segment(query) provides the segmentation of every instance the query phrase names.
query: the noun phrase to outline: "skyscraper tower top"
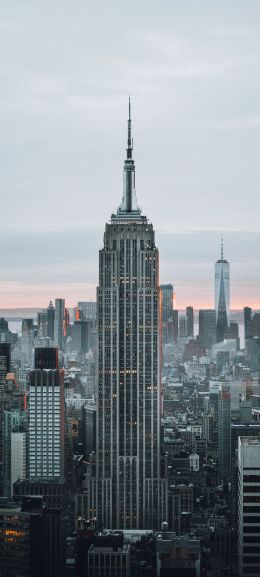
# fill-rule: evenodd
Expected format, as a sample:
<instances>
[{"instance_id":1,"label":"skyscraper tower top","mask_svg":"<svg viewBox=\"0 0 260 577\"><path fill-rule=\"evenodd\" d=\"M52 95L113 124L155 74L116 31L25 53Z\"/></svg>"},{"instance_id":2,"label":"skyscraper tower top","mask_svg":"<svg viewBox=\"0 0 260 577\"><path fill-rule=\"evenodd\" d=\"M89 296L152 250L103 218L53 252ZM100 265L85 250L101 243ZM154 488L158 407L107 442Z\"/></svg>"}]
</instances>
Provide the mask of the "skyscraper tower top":
<instances>
[{"instance_id":1,"label":"skyscraper tower top","mask_svg":"<svg viewBox=\"0 0 260 577\"><path fill-rule=\"evenodd\" d=\"M223 240L223 235L221 235L221 255L219 260L217 260L217 263L226 263L228 262L225 258L224 260L224 255Z\"/></svg>"},{"instance_id":2,"label":"skyscraper tower top","mask_svg":"<svg viewBox=\"0 0 260 577\"><path fill-rule=\"evenodd\" d=\"M142 221L147 219L142 216L140 208L138 207L135 189L135 164L132 157L133 147L132 131L131 108L130 96L129 98L128 128L128 133L126 154L126 158L124 162L123 195L122 201L117 211L117 214L112 214L111 219L112 222L124 220L129 220Z\"/></svg>"},{"instance_id":3,"label":"skyscraper tower top","mask_svg":"<svg viewBox=\"0 0 260 577\"><path fill-rule=\"evenodd\" d=\"M221 258L216 261L215 268L215 305L217 325L217 342L224 340L224 336L225 330L229 323L230 301L230 276L229 265L228 261L224 259L223 246L223 235L221 238Z\"/></svg>"}]
</instances>

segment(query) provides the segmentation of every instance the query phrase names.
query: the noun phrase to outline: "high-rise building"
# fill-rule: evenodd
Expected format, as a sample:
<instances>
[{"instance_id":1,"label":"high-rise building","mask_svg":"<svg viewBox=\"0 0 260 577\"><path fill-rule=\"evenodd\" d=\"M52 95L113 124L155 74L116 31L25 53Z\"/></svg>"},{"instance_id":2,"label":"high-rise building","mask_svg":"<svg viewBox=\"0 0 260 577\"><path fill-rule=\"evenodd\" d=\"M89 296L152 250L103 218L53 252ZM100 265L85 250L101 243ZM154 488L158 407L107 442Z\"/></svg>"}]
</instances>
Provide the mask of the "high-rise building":
<instances>
[{"instance_id":1,"label":"high-rise building","mask_svg":"<svg viewBox=\"0 0 260 577\"><path fill-rule=\"evenodd\" d=\"M59 298L55 300L55 311L54 332L54 336L55 344L58 346L59 350L63 350L64 346L65 336L65 299Z\"/></svg>"},{"instance_id":2,"label":"high-rise building","mask_svg":"<svg viewBox=\"0 0 260 577\"><path fill-rule=\"evenodd\" d=\"M30 374L29 419L29 476L30 480L63 480L64 476L64 394L63 371L57 368L49 368L55 358L57 359L56 349L46 348L48 349L41 348L36 355L36 366L41 366L41 368L35 368ZM53 352L52 358L50 359L51 352ZM42 361L39 360L42 353Z\"/></svg>"},{"instance_id":3,"label":"high-rise building","mask_svg":"<svg viewBox=\"0 0 260 577\"><path fill-rule=\"evenodd\" d=\"M231 418L230 395L230 388L229 384L225 383L221 383L220 385L218 401L218 470L220 479L230 479L230 436Z\"/></svg>"},{"instance_id":4,"label":"high-rise building","mask_svg":"<svg viewBox=\"0 0 260 577\"><path fill-rule=\"evenodd\" d=\"M199 338L201 345L207 349L211 349L212 345L216 343L216 313L214 309L200 309L199 312Z\"/></svg>"},{"instance_id":5,"label":"high-rise building","mask_svg":"<svg viewBox=\"0 0 260 577\"><path fill-rule=\"evenodd\" d=\"M175 309L174 311L173 309L173 340L176 342L178 340L179 332L179 311Z\"/></svg>"},{"instance_id":6,"label":"high-rise building","mask_svg":"<svg viewBox=\"0 0 260 577\"><path fill-rule=\"evenodd\" d=\"M47 336L47 312L44 308L43 310L37 313L37 323L38 329L37 336L41 338L46 338Z\"/></svg>"},{"instance_id":7,"label":"high-rise building","mask_svg":"<svg viewBox=\"0 0 260 577\"><path fill-rule=\"evenodd\" d=\"M224 340L224 336L225 330L229 324L230 304L230 270L228 261L224 259L223 252L223 238L222 236L221 245L221 257L215 264L215 306L216 316L217 338L217 342Z\"/></svg>"},{"instance_id":8,"label":"high-rise building","mask_svg":"<svg viewBox=\"0 0 260 577\"><path fill-rule=\"evenodd\" d=\"M11 502L6 502L0 503L0 571L1 577L12 577L16 576L27 577L50 577L50 574L46 572L47 534L46 528L47 524L45 499L41 496L36 496L29 498L27 497L23 499L22 505ZM58 574L52 573L52 576Z\"/></svg>"},{"instance_id":9,"label":"high-rise building","mask_svg":"<svg viewBox=\"0 0 260 577\"><path fill-rule=\"evenodd\" d=\"M99 254L99 286L97 290L98 372L97 397L97 431L96 480L94 485L89 483L97 498L96 511L98 524L104 527L127 529L159 527L166 514L166 480L160 477L160 400L161 394L160 371L160 314L159 263L153 227L138 207L135 192L135 167L132 155L131 121L129 106L127 157L124 164L124 189L122 202L116 214L112 214L110 223L105 226L104 245Z\"/></svg>"},{"instance_id":10,"label":"high-rise building","mask_svg":"<svg viewBox=\"0 0 260 577\"><path fill-rule=\"evenodd\" d=\"M32 368L33 366L33 357L34 335L34 330L33 319L23 319L22 324L21 347L21 353L22 369L27 367Z\"/></svg>"},{"instance_id":11,"label":"high-rise building","mask_svg":"<svg viewBox=\"0 0 260 577\"><path fill-rule=\"evenodd\" d=\"M48 337L52 340L50 341L54 341L54 333L55 313L55 309L52 302L51 300L47 308L47 337Z\"/></svg>"},{"instance_id":12,"label":"high-rise building","mask_svg":"<svg viewBox=\"0 0 260 577\"><path fill-rule=\"evenodd\" d=\"M91 320L95 321L96 320L97 308L97 303L94 301L80 301L77 308L83 312L84 318L86 320Z\"/></svg>"},{"instance_id":13,"label":"high-rise building","mask_svg":"<svg viewBox=\"0 0 260 577\"><path fill-rule=\"evenodd\" d=\"M179 337L184 338L188 337L187 336L187 320L186 315L180 315L179 318Z\"/></svg>"},{"instance_id":14,"label":"high-rise building","mask_svg":"<svg viewBox=\"0 0 260 577\"><path fill-rule=\"evenodd\" d=\"M26 451L27 429L27 415L26 411L12 410L10 411L4 411L2 438L3 448L3 461L4 465L3 469L4 477L4 495L9 498L11 498L13 493L13 483L19 479L26 479Z\"/></svg>"},{"instance_id":15,"label":"high-rise building","mask_svg":"<svg viewBox=\"0 0 260 577\"><path fill-rule=\"evenodd\" d=\"M162 303L161 301L162 311L162 321L163 323L172 320L173 304L173 285L171 284L162 284L161 286L160 284Z\"/></svg>"},{"instance_id":16,"label":"high-rise building","mask_svg":"<svg viewBox=\"0 0 260 577\"><path fill-rule=\"evenodd\" d=\"M164 284L160 285L161 293L161 310L162 332L162 340L163 344L169 343L171 340L171 328L173 317L173 284Z\"/></svg>"},{"instance_id":17,"label":"high-rise building","mask_svg":"<svg viewBox=\"0 0 260 577\"><path fill-rule=\"evenodd\" d=\"M238 468L239 472L238 477L238 545L239 567L239 577L256 576L260 576L260 550L259 546L260 534L260 437L239 437L238 442Z\"/></svg>"},{"instance_id":18,"label":"high-rise building","mask_svg":"<svg viewBox=\"0 0 260 577\"><path fill-rule=\"evenodd\" d=\"M194 335L194 314L193 307L189 306L187 307L186 308L187 327L187 336L189 337L193 337Z\"/></svg>"},{"instance_id":19,"label":"high-rise building","mask_svg":"<svg viewBox=\"0 0 260 577\"><path fill-rule=\"evenodd\" d=\"M11 347L9 343L1 343L0 341L0 390L3 388L6 380L7 373L10 372L11 360Z\"/></svg>"},{"instance_id":20,"label":"high-rise building","mask_svg":"<svg viewBox=\"0 0 260 577\"><path fill-rule=\"evenodd\" d=\"M249 307L244 307L244 331L245 339L250 338L252 335L252 324L251 326L252 320L252 309Z\"/></svg>"},{"instance_id":21,"label":"high-rise building","mask_svg":"<svg viewBox=\"0 0 260 577\"><path fill-rule=\"evenodd\" d=\"M255 337L260 337L260 311L256 311L252 318L252 324L251 322L252 332L252 336Z\"/></svg>"}]
</instances>

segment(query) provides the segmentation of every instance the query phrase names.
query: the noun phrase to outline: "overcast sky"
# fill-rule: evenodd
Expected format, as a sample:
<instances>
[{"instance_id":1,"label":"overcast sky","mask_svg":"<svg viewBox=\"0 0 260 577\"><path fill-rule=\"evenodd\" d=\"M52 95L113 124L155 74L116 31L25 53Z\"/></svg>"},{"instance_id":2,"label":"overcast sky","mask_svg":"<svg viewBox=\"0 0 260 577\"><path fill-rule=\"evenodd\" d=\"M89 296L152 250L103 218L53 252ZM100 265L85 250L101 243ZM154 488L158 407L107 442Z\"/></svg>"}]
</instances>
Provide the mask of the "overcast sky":
<instances>
[{"instance_id":1,"label":"overcast sky","mask_svg":"<svg viewBox=\"0 0 260 577\"><path fill-rule=\"evenodd\" d=\"M154 224L160 255L161 282L174 282L178 306L213 306L213 280L214 262L219 255L220 235L224 233L225 255L231 264L231 303L233 307L248 305L259 308L260 264L260 0L226 0L215 2L207 0L131 0L2 0L0 4L0 163L1 170L0 239L0 308L18 306L43 306L56 296L65 296L69 305L94 296L98 273L98 250L102 244L104 226L122 198L122 171L126 141L127 99L131 92L137 197L143 211Z\"/></svg>"}]
</instances>

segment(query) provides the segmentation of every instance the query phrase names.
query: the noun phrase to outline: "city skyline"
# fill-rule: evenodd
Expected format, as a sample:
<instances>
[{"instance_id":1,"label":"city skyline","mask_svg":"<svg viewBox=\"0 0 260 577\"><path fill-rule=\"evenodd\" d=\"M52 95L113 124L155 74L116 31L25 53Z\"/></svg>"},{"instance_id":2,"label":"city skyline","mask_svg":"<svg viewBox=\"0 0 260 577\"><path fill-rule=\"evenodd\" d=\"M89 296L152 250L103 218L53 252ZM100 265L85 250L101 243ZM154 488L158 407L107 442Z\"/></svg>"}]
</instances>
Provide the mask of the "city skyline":
<instances>
[{"instance_id":1,"label":"city skyline","mask_svg":"<svg viewBox=\"0 0 260 577\"><path fill-rule=\"evenodd\" d=\"M136 187L144 212L148 213L157 231L156 241L160 251L160 283L174 282L178 306L210 307L213 303L213 266L217 256L220 234L224 234L226 255L231 265L231 307L238 308L248 305L258 309L259 263L258 247L260 240L258 220L259 196L259 79L255 72L259 64L259 5L253 0L249 11L242 1L209 5L201 0L187 9L176 2L165 2L163 12L154 1L149 4L149 18L143 6L134 2L126 21L125 12L117 1L102 6L102 20L98 7L79 1L76 12L70 2L64 2L61 27L59 11L52 6L52 19L49 18L49 1L39 10L32 1L26 0L21 11L20 2L2 3L0 45L5 56L2 66L3 89L0 96L3 214L8 215L1 223L0 242L5 249L0 256L1 277L0 298L3 307L23 306L43 306L50 297L63 296L71 306L78 299L94 298L98 275L95 258L104 221L110 216L110 206L116 205L122 189L120 171L124 142L122 132L126 100L130 90L134 104L135 154L138 176ZM95 32L97 25L101 33L99 39Z\"/></svg>"}]
</instances>

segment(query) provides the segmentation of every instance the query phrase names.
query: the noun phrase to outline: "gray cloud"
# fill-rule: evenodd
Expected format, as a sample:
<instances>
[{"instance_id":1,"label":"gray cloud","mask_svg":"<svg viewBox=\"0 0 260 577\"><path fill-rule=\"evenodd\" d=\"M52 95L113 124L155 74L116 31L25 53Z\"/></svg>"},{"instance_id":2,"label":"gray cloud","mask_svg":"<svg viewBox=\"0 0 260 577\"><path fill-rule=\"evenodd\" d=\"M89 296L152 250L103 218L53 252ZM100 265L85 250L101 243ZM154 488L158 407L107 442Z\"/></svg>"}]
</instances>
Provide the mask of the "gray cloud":
<instances>
[{"instance_id":1,"label":"gray cloud","mask_svg":"<svg viewBox=\"0 0 260 577\"><path fill-rule=\"evenodd\" d=\"M242 0L211 2L204 0L182 2L166 0L161 4L154 0L131 1L131 7L124 1L54 0L2 0L0 8L0 114L1 202L3 242L2 281L33 282L36 272L41 282L66 282L71 276L84 284L87 276L95 283L97 274L98 231L102 231L106 220L120 202L122 190L122 168L126 136L126 112L128 92L132 94L133 108L134 149L138 201L161 235L161 277L179 281L180 292L188 290L191 285L210 288L205 281L216 253L216 240L220 231L224 231L228 241L238 243L243 230L243 261L233 265L238 294L242 286L251 299L256 298L256 269L260 262L250 232L259 230L259 201L260 79L258 72L260 63L260 6L258 0L251 0L249 5ZM195 265L202 258L193 254L194 247L207 252L207 263L200 269ZM199 231L198 244L188 234L182 231ZM237 260L239 252L237 247L231 257ZM15 249L14 239L18 239L19 247ZM213 232L209 242L208 230Z\"/></svg>"}]
</instances>

